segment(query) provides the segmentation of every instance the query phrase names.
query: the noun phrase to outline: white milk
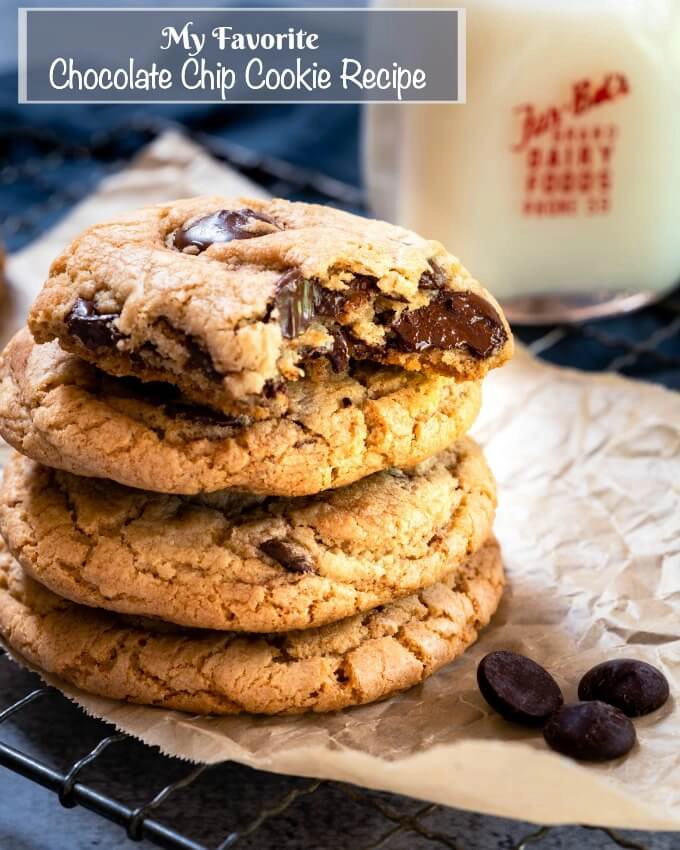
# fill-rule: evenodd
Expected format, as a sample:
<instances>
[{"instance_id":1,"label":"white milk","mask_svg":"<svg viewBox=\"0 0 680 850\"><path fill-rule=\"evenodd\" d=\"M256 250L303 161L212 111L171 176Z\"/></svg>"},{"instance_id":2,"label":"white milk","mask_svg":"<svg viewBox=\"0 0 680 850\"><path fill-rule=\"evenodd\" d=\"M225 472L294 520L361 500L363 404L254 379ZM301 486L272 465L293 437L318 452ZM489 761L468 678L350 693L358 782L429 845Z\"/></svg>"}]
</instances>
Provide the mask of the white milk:
<instances>
[{"instance_id":1,"label":"white milk","mask_svg":"<svg viewBox=\"0 0 680 850\"><path fill-rule=\"evenodd\" d=\"M366 176L374 212L443 242L501 299L515 318L531 320L574 318L628 309L671 287L680 277L680 0L477 0L459 3L467 10L467 104L371 105L366 110L365 141ZM396 6L393 0L377 5Z\"/></svg>"}]
</instances>

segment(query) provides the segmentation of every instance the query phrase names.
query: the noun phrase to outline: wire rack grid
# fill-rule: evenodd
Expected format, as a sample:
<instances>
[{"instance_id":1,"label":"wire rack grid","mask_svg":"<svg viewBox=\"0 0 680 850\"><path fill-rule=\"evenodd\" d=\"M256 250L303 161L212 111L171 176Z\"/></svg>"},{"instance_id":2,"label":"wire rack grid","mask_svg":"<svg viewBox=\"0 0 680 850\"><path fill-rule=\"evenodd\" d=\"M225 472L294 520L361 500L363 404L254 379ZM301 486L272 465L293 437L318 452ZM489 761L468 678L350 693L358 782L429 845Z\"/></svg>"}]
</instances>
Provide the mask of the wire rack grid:
<instances>
[{"instance_id":1,"label":"wire rack grid","mask_svg":"<svg viewBox=\"0 0 680 850\"><path fill-rule=\"evenodd\" d=\"M366 816L367 810L374 815L372 835L359 843L347 843L347 833L325 837L334 842L328 847L364 850L393 846L398 839L418 840L418 847L447 848L451 850L475 850L462 844L454 828L445 829L433 822L433 815L444 813L455 818L455 811L436 805L369 791L353 786L335 782L292 778L285 780L291 787L277 788L277 794L259 803L254 812L238 819L240 823L208 843L194 838L163 822L158 813L168 803L181 810L181 794L201 779L209 778L215 768L202 765L191 765L156 754L158 773L146 798L135 803L124 802L85 781L87 772L110 751L127 742L127 736L108 729L103 736L65 768L59 769L0 740L0 764L53 792L63 807L81 806L122 827L130 841L147 840L150 844L169 850L226 850L233 847L284 848L285 843L251 843L258 831L271 822L286 816L293 807L331 788L346 806L345 816L355 821ZM64 700L60 693L49 687L39 687L29 691L0 712L0 727L28 712L48 709L50 700ZM518 836L502 844L503 850L525 850L564 830L558 827L529 827L523 825ZM648 850L647 844L611 829L591 829L598 833L606 844L629 850ZM167 784L161 784L168 771L167 761L176 762L178 777ZM250 780L257 783L261 774L250 771ZM303 845L309 850L318 850L319 844ZM298 841L294 847L304 847ZM409 842L401 847L414 846Z\"/></svg>"},{"instance_id":2,"label":"wire rack grid","mask_svg":"<svg viewBox=\"0 0 680 850\"><path fill-rule=\"evenodd\" d=\"M259 798L272 776L236 766L241 772L235 785L254 788L259 800L248 815L232 811L226 798L221 806L235 824L218 837L193 838L161 817L169 808L182 808L182 798L200 783L214 791L220 767L190 766L155 752L145 757L156 769L142 800L122 800L111 793L105 769L98 785L85 778L132 739L98 722L96 739L65 767L56 767L43 757L11 744L1 730L17 727L37 712L49 723L52 701L67 702L54 688L36 687L31 675L22 694L0 710L0 765L52 791L65 808L80 806L122 827L129 839L172 850L226 850L233 847L317 850L320 846L356 850L440 847L456 850L479 850L469 843L469 829L462 838L459 821L466 813L334 782L281 777L266 799ZM95 133L84 143L70 143L50 130L0 126L0 155L6 164L0 168L0 238L14 248L27 243L90 191L97 179L121 167L136 150L173 124L157 119L137 118L104 132ZM536 329L521 335L535 354L559 361L570 358L570 345L590 346L589 358L599 368L631 373L642 367L643 376L675 386L680 374L680 357L672 345L680 334L680 298L670 298L650 309L644 335L622 335L595 323L583 326ZM261 156L213 136L197 132L189 134L215 154L277 195L327 201L352 209L362 209L364 200L361 190L324 175L266 156ZM347 823L369 822L371 834L358 837L343 827L303 845L300 835L272 838L271 826L289 820L294 809L314 804L329 793L333 798L331 808ZM487 836L485 847L501 850L525 850L530 847L584 847L585 838L567 839L567 828L516 824L512 836L507 832L496 841ZM598 836L586 846L651 850L655 837L582 827ZM18 194L32 198L20 211L2 209L2 199ZM70 167L87 165L87 176L71 184L63 178ZM79 748L78 722L70 718L69 744ZM173 763L177 778L164 784L169 762ZM680 845L669 839L669 850Z\"/></svg>"}]
</instances>

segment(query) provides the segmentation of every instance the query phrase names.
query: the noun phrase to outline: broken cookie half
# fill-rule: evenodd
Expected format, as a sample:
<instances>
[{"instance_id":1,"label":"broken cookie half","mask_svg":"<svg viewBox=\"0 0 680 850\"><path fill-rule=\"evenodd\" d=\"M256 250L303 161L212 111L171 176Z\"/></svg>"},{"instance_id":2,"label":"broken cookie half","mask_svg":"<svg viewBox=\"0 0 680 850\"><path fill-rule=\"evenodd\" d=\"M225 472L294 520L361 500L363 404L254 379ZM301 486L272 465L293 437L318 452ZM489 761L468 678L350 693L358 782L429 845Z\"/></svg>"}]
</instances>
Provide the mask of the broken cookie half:
<instances>
[{"instance_id":1,"label":"broken cookie half","mask_svg":"<svg viewBox=\"0 0 680 850\"><path fill-rule=\"evenodd\" d=\"M176 384L189 399L234 413L244 406L270 412L280 404L286 382L309 376L314 362L325 358L336 373L350 372L361 362L396 365L408 370L449 375L460 381L478 380L511 357L513 345L510 330L498 304L441 245L396 226L325 207L285 201L202 197L156 206L86 230L53 264L50 276L32 310L29 325L38 343L57 339L61 346L113 374Z\"/></svg>"}]
</instances>

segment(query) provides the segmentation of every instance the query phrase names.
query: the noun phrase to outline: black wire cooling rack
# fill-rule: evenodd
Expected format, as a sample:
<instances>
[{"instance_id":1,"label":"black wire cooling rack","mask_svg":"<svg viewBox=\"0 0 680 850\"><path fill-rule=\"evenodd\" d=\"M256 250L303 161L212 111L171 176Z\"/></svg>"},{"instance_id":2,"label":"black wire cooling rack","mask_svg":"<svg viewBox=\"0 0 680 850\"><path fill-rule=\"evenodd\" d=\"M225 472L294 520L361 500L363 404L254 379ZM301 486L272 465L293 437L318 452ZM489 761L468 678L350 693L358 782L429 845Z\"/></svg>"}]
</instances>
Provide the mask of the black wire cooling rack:
<instances>
[{"instance_id":1,"label":"black wire cooling rack","mask_svg":"<svg viewBox=\"0 0 680 850\"><path fill-rule=\"evenodd\" d=\"M54 689L40 686L36 677L21 670L0 655L0 689L7 695L7 706L0 705L0 765L53 792L65 808L80 806L122 827L128 838L171 850L322 850L378 850L422 850L439 847L461 850L520 850L538 846L547 850L588 850L610 846L636 850L679 850L680 839L668 833L625 834L606 829L540 826L490 818L335 782L275 776L230 763L211 767L194 766L158 753L101 722L87 718ZM71 143L50 130L0 125L0 196L0 238L15 248L27 243L91 190L97 180L121 167L136 150L172 124L157 119L139 118L94 134L85 142ZM632 335L596 322L585 326L534 329L521 335L537 355L572 364L574 347L586 350L591 367L634 374L677 387L680 367L677 344L680 333L680 299L676 295L647 310ZM332 202L352 209L362 209L364 196L356 187L270 157L263 157L220 138L182 129L215 154L277 195ZM2 209L3 190L12 188L12 197L28 195L30 202ZM72 182L67 179L69 168L91 165ZM189 826L178 822L178 814L193 811ZM30 752L37 737L40 741L39 752Z\"/></svg>"},{"instance_id":2,"label":"black wire cooling rack","mask_svg":"<svg viewBox=\"0 0 680 850\"><path fill-rule=\"evenodd\" d=\"M59 692L49 687L36 687L0 712L0 733L5 723L35 723L54 715L56 700L62 724L73 730L69 749L80 753L71 762L59 768L0 739L0 764L55 793L63 807L81 806L121 827L131 841L143 841L168 850L225 850L236 847L246 850L321 850L376 850L383 847L398 850L416 850L439 847L454 850L478 850L480 845L467 843L472 835L479 840L484 822L491 823L482 846L500 850L523 850L558 837L557 848L598 848L606 845L631 850L653 850L643 839L609 829L538 827L477 816L435 805L340 783L263 774L238 765L229 765L230 782L225 784L225 766L194 766L144 747L147 789L138 800L122 800L113 796L105 781L110 764L97 773L92 770L118 748L124 748L132 740L102 723L87 719L92 728L84 735L78 708L67 704ZM164 814L181 812L189 805L196 810L197 800L187 803L187 794L201 782L212 788L213 805L225 815L226 825L210 839L193 837L186 831L165 821ZM235 786L246 786L257 790L257 799L244 802L234 791ZM334 811L336 822L309 829L309 821L327 814ZM122 757L134 777L136 760ZM213 792L223 789L221 807ZM566 843L567 833L573 833L574 843ZM130 797L130 788L123 785L125 796ZM64 752L54 756L64 760Z\"/></svg>"}]
</instances>

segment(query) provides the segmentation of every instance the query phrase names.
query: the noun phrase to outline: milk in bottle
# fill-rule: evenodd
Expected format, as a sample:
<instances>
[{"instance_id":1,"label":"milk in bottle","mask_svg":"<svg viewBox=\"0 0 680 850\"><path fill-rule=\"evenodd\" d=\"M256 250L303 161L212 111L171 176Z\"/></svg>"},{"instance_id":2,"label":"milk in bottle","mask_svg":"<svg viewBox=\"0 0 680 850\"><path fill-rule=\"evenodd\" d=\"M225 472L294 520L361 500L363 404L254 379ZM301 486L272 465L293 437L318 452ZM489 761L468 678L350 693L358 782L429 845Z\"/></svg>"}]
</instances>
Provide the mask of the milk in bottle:
<instances>
[{"instance_id":1,"label":"milk in bottle","mask_svg":"<svg viewBox=\"0 0 680 850\"><path fill-rule=\"evenodd\" d=\"M593 316L630 309L672 287L680 277L680 0L471 0L455 4L467 9L467 102L463 104L375 104L365 108L365 175L374 212L444 242L503 303L512 318L534 322Z\"/></svg>"}]
</instances>

